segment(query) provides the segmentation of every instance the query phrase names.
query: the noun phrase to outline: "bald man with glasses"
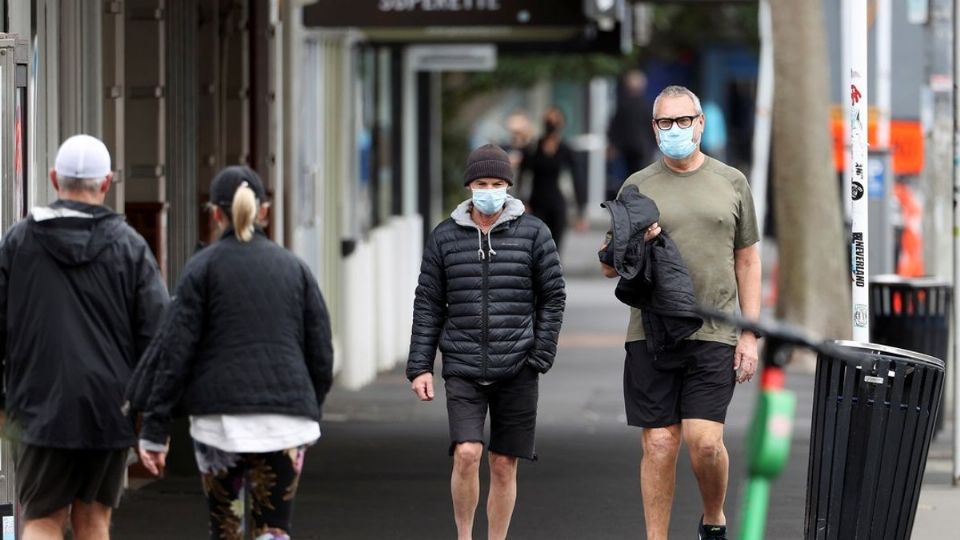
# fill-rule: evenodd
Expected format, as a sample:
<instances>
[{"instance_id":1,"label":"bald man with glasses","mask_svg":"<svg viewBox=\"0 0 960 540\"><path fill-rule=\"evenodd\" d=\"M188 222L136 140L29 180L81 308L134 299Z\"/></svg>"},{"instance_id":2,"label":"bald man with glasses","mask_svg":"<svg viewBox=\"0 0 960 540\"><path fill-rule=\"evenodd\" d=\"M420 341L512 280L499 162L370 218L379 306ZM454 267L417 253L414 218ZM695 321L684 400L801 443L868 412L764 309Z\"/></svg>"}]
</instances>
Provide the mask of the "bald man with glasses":
<instances>
[{"instance_id":1,"label":"bald man with glasses","mask_svg":"<svg viewBox=\"0 0 960 540\"><path fill-rule=\"evenodd\" d=\"M668 534L676 477L676 464L682 441L687 445L704 506L698 525L698 538L727 539L724 505L730 461L722 439L725 417L736 384L750 381L758 367L757 336L725 324L706 320L700 330L671 349L652 351L647 346L640 309L631 308L624 373L624 394L628 425L642 428L641 489L648 540L665 540ZM746 317L757 318L760 309L761 271L758 243L760 238L751 191L743 173L701 152L700 142L706 120L697 95L682 86L668 86L655 99L651 124L663 158L629 177L621 189L633 185L658 204L661 222L653 224L644 236L647 242L665 231L676 244L690 273L697 303L733 314L738 307ZM600 263L605 277L619 277L614 267Z\"/></svg>"}]
</instances>

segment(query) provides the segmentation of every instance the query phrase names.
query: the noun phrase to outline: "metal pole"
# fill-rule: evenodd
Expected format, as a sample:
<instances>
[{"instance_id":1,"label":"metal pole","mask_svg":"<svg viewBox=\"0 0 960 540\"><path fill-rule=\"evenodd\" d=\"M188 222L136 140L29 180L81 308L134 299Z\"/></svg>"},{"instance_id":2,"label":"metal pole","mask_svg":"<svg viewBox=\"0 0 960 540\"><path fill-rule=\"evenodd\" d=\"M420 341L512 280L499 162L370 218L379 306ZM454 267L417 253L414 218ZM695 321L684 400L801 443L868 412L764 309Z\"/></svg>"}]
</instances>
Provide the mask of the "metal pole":
<instances>
[{"instance_id":1,"label":"metal pole","mask_svg":"<svg viewBox=\"0 0 960 540\"><path fill-rule=\"evenodd\" d=\"M850 34L847 25L851 17L851 2L856 0L840 0L841 33L841 79L842 85L841 96L846 96L851 83L849 67L851 63L851 55ZM849 195L851 191L851 178L849 165L851 161L850 132L851 120L850 107L842 107L843 125L843 192L846 196L843 200L843 209L845 222L850 223L852 211ZM844 103L845 98L841 97L841 103Z\"/></svg>"},{"instance_id":2,"label":"metal pole","mask_svg":"<svg viewBox=\"0 0 960 540\"><path fill-rule=\"evenodd\" d=\"M868 154L867 135L868 115L867 0L853 0L849 8L851 16L846 21L846 28L849 35L850 63L845 68L850 78L850 87L843 89L849 100L851 160L847 164L852 183L850 195L851 201L852 235L851 252L853 282L852 293L853 340L861 342L869 342L869 304L868 211L867 180Z\"/></svg>"},{"instance_id":3,"label":"metal pole","mask_svg":"<svg viewBox=\"0 0 960 540\"><path fill-rule=\"evenodd\" d=\"M952 369L953 375L953 470L952 477L954 486L960 485L960 368L960 347L957 342L960 335L960 299L956 293L960 284L960 209L958 193L960 193L960 113L958 95L958 83L957 79L960 67L960 16L960 9L955 1L953 5L952 16L954 28L953 37L954 54L953 59L953 149L954 155L953 166L953 255L954 259L953 270L953 348L952 352L953 363L948 365L948 369Z\"/></svg>"},{"instance_id":4,"label":"metal pole","mask_svg":"<svg viewBox=\"0 0 960 540\"><path fill-rule=\"evenodd\" d=\"M765 230L766 204L767 197L769 158L772 123L772 115L774 80L772 25L770 13L769 0L761 0L759 6L760 53L755 114L755 124L753 138L753 162L750 175L750 183L754 196L754 202L761 233Z\"/></svg>"}]
</instances>

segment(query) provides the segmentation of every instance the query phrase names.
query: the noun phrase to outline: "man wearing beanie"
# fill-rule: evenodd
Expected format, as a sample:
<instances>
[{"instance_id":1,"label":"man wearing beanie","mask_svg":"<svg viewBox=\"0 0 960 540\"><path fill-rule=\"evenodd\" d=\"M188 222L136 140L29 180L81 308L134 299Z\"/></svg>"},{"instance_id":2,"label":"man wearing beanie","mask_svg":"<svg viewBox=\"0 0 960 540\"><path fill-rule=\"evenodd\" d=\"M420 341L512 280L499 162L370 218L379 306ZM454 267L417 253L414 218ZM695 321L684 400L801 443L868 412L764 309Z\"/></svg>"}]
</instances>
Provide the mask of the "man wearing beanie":
<instances>
[{"instance_id":1,"label":"man wearing beanie","mask_svg":"<svg viewBox=\"0 0 960 540\"><path fill-rule=\"evenodd\" d=\"M120 502L128 451L136 441L132 423L121 410L123 393L132 370L154 333L168 297L158 266L144 239L125 223L124 217L102 205L113 178L109 153L101 141L85 134L68 138L59 149L50 178L59 198L48 207L34 208L28 217L7 230L0 244L0 346L5 396L5 435L16 443L15 471L17 495L23 511L23 539L62 538L68 519L76 539L108 539L111 512Z\"/></svg>"},{"instance_id":2,"label":"man wearing beanie","mask_svg":"<svg viewBox=\"0 0 960 540\"><path fill-rule=\"evenodd\" d=\"M556 247L547 226L538 218L525 214L523 204L506 193L513 184L513 172L507 153L498 146L487 144L470 153L464 174L464 184L472 194L433 230L426 243L414 306L414 321L406 373L419 400L434 400L434 359L440 346L453 461L451 489L459 540L470 539L479 498L479 467L484 445L484 425L489 411L491 436L487 446L491 479L487 507L489 539L506 538L516 498L517 459L537 460L534 442L539 375L548 371L554 362L565 302L564 282Z\"/></svg>"}]
</instances>

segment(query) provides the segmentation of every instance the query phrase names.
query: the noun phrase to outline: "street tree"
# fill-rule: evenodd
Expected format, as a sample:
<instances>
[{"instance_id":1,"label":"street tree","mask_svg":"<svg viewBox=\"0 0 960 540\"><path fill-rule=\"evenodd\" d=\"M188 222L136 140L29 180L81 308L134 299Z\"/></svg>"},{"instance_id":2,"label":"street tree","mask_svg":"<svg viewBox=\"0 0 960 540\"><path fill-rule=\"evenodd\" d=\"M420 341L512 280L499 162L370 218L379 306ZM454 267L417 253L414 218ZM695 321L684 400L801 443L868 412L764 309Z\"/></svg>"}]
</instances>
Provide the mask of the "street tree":
<instances>
[{"instance_id":1,"label":"street tree","mask_svg":"<svg viewBox=\"0 0 960 540\"><path fill-rule=\"evenodd\" d=\"M828 59L821 1L770 0L774 44L775 83L773 116L772 167L773 192L779 259L779 291L776 312L778 317L799 325L822 337L848 338L851 332L850 301L850 276L838 178L833 168L829 127Z\"/></svg>"}]
</instances>

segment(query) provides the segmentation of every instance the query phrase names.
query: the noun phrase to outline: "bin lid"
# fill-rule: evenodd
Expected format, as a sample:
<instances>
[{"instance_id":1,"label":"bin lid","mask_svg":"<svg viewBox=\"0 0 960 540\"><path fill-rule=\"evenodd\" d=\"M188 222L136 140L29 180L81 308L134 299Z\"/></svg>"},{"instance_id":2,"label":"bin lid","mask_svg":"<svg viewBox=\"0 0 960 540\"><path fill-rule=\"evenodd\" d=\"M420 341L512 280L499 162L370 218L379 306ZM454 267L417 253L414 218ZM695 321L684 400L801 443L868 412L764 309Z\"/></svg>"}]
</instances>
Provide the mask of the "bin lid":
<instances>
[{"instance_id":1,"label":"bin lid","mask_svg":"<svg viewBox=\"0 0 960 540\"><path fill-rule=\"evenodd\" d=\"M895 274L878 274L870 277L869 282L883 285L907 285L917 287L948 287L952 284L948 281L935 276L911 277L905 277Z\"/></svg>"},{"instance_id":2,"label":"bin lid","mask_svg":"<svg viewBox=\"0 0 960 540\"><path fill-rule=\"evenodd\" d=\"M866 343L848 340L833 340L831 344L847 349L853 349L857 352L868 353L877 353L906 359L943 369L945 364L943 360L929 355L890 346L873 343Z\"/></svg>"}]
</instances>

